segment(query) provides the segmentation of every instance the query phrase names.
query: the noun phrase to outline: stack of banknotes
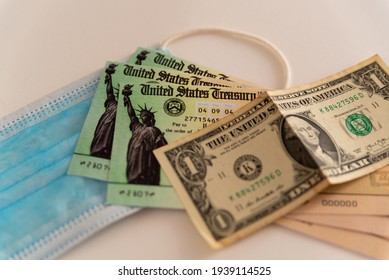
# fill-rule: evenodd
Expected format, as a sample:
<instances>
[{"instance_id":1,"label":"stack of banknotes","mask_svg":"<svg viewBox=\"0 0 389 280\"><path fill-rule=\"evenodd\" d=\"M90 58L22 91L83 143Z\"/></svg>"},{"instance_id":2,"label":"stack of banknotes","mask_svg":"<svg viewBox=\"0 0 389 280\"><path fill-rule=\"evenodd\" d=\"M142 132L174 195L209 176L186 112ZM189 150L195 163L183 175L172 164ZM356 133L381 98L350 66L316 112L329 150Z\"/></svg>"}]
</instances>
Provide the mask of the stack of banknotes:
<instances>
[{"instance_id":1,"label":"stack of banknotes","mask_svg":"<svg viewBox=\"0 0 389 280\"><path fill-rule=\"evenodd\" d=\"M389 109L389 69L377 55L352 67L316 82L288 89L274 90L157 50L138 48L127 63L107 62L68 170L69 174L107 181L107 204L114 204L144 207L185 209L199 232L213 248L222 248L273 222L374 258L389 259L389 228L386 224L389 213L389 149L389 124L387 120Z\"/></svg>"}]
</instances>

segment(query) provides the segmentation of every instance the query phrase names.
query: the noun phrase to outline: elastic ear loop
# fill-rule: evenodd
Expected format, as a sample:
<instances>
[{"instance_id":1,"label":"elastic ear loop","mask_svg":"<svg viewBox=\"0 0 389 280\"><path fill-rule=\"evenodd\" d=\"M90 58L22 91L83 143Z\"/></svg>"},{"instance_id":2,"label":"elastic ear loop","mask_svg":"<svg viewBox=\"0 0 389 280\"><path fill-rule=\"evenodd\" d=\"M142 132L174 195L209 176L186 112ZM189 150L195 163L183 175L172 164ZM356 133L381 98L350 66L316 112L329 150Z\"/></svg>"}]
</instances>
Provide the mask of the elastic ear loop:
<instances>
[{"instance_id":1,"label":"elastic ear loop","mask_svg":"<svg viewBox=\"0 0 389 280\"><path fill-rule=\"evenodd\" d=\"M217 33L225 35L232 35L241 38L251 40L270 51L277 59L282 66L285 80L283 87L286 88L290 87L291 73L289 63L283 54L278 48L268 41L264 39L254 35L230 29L220 28L199 28L179 33L172 36L163 41L160 45L161 50L168 50L167 46L173 42L190 36L198 34L211 33Z\"/></svg>"}]
</instances>

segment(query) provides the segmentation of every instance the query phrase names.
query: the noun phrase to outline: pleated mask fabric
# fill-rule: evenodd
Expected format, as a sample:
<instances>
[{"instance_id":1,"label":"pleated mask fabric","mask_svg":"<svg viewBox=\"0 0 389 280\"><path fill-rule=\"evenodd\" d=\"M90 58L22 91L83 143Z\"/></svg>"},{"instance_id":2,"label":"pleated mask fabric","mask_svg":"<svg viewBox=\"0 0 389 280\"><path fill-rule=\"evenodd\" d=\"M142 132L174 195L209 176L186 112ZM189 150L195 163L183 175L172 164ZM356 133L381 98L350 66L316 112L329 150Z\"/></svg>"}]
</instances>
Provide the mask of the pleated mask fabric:
<instances>
[{"instance_id":1,"label":"pleated mask fabric","mask_svg":"<svg viewBox=\"0 0 389 280\"><path fill-rule=\"evenodd\" d=\"M54 259L88 237L110 224L140 209L121 206L108 206L104 205L107 187L105 182L70 175L66 174L74 149L99 81L100 70L61 89L38 101L0 120L0 259Z\"/></svg>"}]
</instances>

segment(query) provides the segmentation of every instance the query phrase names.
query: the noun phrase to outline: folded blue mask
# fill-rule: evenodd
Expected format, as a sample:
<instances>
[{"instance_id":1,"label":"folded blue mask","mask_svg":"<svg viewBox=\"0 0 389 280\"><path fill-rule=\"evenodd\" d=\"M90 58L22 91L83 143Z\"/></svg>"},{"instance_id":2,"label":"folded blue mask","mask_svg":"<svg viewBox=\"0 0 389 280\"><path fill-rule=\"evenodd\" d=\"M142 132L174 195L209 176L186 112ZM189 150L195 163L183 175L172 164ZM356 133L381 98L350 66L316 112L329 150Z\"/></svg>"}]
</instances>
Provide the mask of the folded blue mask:
<instances>
[{"instance_id":1,"label":"folded blue mask","mask_svg":"<svg viewBox=\"0 0 389 280\"><path fill-rule=\"evenodd\" d=\"M105 206L106 183L81 177L71 176L66 174L77 140L97 86L100 73L94 73L42 99L11 115L0 120L0 259L53 259L97 231L119 219L137 211L139 209L119 206Z\"/></svg>"}]
</instances>

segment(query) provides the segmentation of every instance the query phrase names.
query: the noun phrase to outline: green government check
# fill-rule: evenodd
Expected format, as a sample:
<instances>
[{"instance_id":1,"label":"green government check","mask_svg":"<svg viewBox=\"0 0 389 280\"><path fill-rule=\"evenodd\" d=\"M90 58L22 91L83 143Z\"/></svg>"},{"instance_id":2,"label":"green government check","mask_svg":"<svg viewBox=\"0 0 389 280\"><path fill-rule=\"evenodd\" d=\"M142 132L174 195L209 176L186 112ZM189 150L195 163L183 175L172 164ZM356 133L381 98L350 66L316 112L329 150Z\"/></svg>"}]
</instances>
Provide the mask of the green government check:
<instances>
[{"instance_id":1,"label":"green government check","mask_svg":"<svg viewBox=\"0 0 389 280\"><path fill-rule=\"evenodd\" d=\"M217 88L228 87L236 87L236 83L224 80L216 80L211 78L184 73L173 70L133 64L113 62L107 62L105 70L102 74L93 100L76 147L68 172L70 174L92 178L107 181L110 167L110 163L113 141L119 92L119 83L122 82L126 83L133 79L146 82L152 81L192 87L213 87ZM148 95L142 95L146 100Z\"/></svg>"},{"instance_id":2,"label":"green government check","mask_svg":"<svg viewBox=\"0 0 389 280\"><path fill-rule=\"evenodd\" d=\"M256 88L203 87L170 84L156 81L149 81L121 76L117 81L120 88L117 98L117 111L108 181L107 203L151 207L182 208L173 188L161 168L153 153L153 150L215 123L224 117L231 114L239 108L258 97L262 92Z\"/></svg>"}]
</instances>

